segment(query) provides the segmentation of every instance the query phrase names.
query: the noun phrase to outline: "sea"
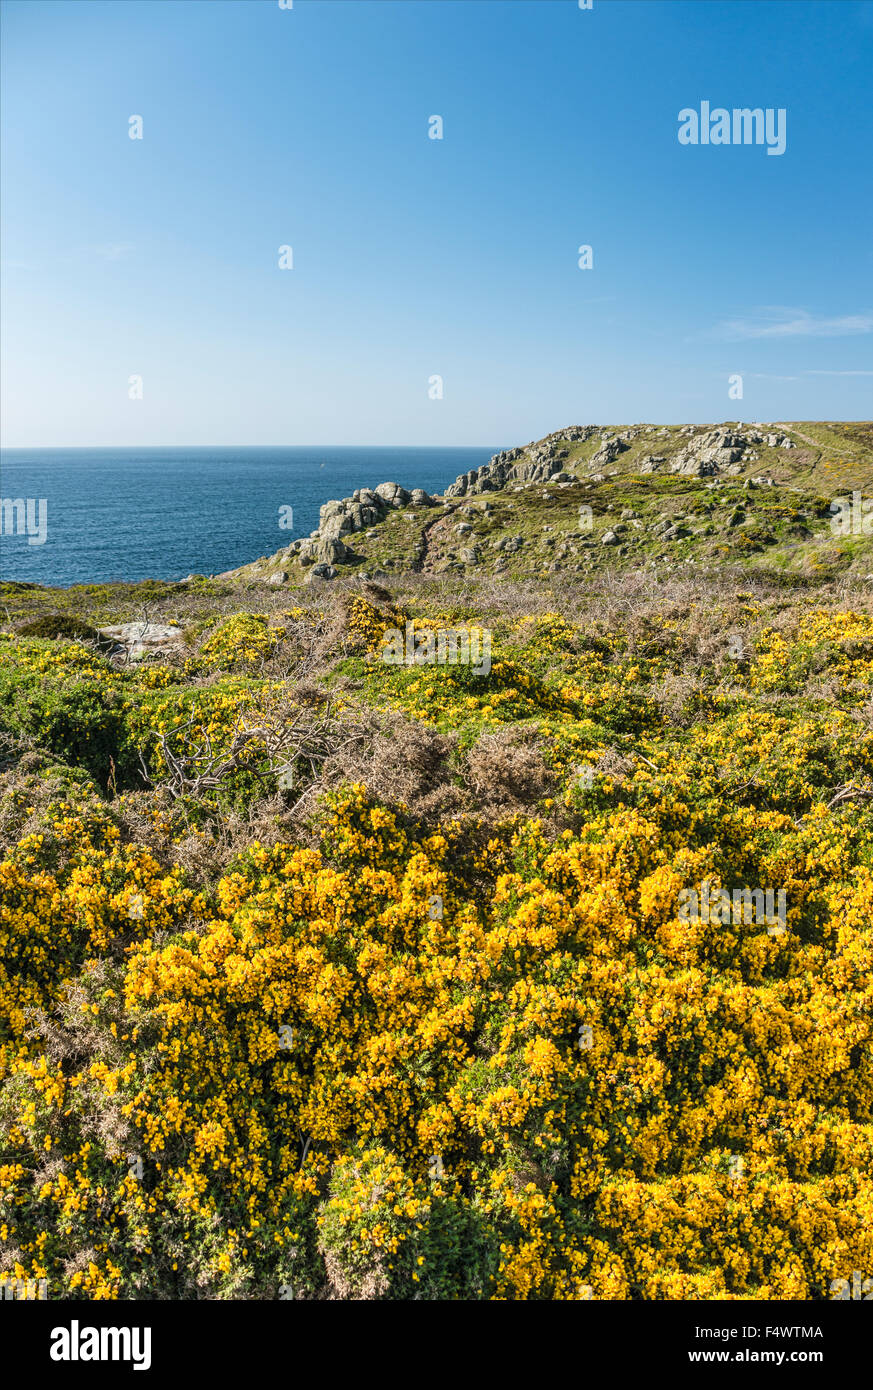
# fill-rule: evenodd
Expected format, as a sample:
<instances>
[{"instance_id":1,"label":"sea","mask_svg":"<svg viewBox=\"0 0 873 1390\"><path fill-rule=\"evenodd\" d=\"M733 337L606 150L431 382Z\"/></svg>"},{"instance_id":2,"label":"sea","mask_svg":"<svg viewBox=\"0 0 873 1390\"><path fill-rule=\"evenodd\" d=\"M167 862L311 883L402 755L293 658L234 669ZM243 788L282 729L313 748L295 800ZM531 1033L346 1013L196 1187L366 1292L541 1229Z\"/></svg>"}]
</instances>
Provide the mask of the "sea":
<instances>
[{"instance_id":1,"label":"sea","mask_svg":"<svg viewBox=\"0 0 873 1390\"><path fill-rule=\"evenodd\" d=\"M317 527L322 503L386 481L440 493L460 474L487 462L501 447L290 447L6 448L0 452L0 578L62 587L98 582L182 579L192 573L213 575L273 553Z\"/></svg>"}]
</instances>

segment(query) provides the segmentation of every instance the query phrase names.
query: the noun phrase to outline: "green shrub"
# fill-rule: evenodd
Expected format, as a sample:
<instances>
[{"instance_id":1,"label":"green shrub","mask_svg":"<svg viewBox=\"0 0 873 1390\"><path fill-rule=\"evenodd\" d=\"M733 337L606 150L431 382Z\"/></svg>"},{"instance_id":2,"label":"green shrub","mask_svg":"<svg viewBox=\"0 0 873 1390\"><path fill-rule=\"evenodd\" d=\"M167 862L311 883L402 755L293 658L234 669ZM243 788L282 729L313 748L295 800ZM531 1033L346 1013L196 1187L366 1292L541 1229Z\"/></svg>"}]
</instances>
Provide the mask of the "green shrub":
<instances>
[{"instance_id":1,"label":"green shrub","mask_svg":"<svg viewBox=\"0 0 873 1390\"><path fill-rule=\"evenodd\" d=\"M75 617L68 615L55 613L42 615L23 624L17 630L18 635L32 637L52 639L65 639L85 641L95 641L104 648L112 645L107 639L102 637L98 630L91 625Z\"/></svg>"},{"instance_id":2,"label":"green shrub","mask_svg":"<svg viewBox=\"0 0 873 1390\"><path fill-rule=\"evenodd\" d=\"M85 768L103 788L113 774L113 763L117 782L130 785L139 780L136 776L137 758L126 739L123 711L118 693L95 680L69 681L49 684L32 674L24 674L19 670L0 670L0 719L8 731L33 738L40 748L70 765Z\"/></svg>"}]
</instances>

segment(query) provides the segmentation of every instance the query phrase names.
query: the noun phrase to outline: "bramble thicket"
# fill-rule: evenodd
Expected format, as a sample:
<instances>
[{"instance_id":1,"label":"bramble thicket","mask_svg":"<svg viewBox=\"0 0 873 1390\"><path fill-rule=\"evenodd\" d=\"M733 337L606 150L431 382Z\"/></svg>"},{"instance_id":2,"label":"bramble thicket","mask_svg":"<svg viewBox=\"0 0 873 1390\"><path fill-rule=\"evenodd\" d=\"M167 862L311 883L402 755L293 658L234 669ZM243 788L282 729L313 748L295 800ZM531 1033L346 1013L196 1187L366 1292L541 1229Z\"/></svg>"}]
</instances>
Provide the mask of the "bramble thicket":
<instances>
[{"instance_id":1,"label":"bramble thicket","mask_svg":"<svg viewBox=\"0 0 873 1390\"><path fill-rule=\"evenodd\" d=\"M50 1298L820 1299L855 1270L873 1274L873 620L868 598L728 586L594 595L588 607L534 586L478 594L410 581L387 592L360 583L260 605L244 595L188 619L181 653L121 666L88 638L0 635L0 891L0 1280L46 1280ZM379 659L386 632L410 622L429 631L465 626L492 634L492 670L477 675L467 666L392 666ZM679 915L683 889L784 889L787 926Z\"/></svg>"}]
</instances>

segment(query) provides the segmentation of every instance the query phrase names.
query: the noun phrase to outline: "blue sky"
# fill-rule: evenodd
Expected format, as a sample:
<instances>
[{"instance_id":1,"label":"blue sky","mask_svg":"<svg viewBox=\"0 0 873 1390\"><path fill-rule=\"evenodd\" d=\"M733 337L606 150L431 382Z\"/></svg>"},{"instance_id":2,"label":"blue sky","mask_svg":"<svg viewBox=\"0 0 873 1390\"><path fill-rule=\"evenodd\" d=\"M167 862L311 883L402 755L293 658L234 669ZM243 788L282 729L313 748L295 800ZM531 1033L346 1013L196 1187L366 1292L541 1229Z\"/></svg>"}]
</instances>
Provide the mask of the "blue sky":
<instances>
[{"instance_id":1,"label":"blue sky","mask_svg":"<svg viewBox=\"0 0 873 1390\"><path fill-rule=\"evenodd\" d=\"M3 202L3 443L8 446L194 444L515 444L573 423L869 418L873 411L873 109L873 4L868 0L597 0L589 12L572 0L295 0L289 11L267 0L10 0L4 5ZM776 157L761 146L680 146L678 112L710 106L786 109L786 150ZM578 268L579 245L593 246L593 269ZM293 246L293 269L278 268L280 245ZM143 117L143 140L129 139L129 116ZM430 116L443 117L444 139L428 138ZM743 376L743 400L728 397L731 375ZM142 376L142 400L129 399L130 376ZM443 399L428 396L433 375L443 378Z\"/></svg>"}]
</instances>

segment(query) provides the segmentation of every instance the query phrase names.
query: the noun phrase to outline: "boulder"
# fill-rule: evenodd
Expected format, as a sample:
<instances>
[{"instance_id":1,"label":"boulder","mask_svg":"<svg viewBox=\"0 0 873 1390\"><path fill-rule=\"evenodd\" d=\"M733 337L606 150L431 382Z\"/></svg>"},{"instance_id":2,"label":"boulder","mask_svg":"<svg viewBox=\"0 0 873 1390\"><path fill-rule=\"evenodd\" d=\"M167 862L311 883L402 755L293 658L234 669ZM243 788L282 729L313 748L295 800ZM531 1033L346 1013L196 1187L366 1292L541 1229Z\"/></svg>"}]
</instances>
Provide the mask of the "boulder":
<instances>
[{"instance_id":1,"label":"boulder","mask_svg":"<svg viewBox=\"0 0 873 1390\"><path fill-rule=\"evenodd\" d=\"M169 648L182 641L183 633L181 627L174 625L163 625L140 621L127 623L99 629L101 635L111 639L118 645L119 651L123 651L129 661L139 661L143 656Z\"/></svg>"},{"instance_id":2,"label":"boulder","mask_svg":"<svg viewBox=\"0 0 873 1390\"><path fill-rule=\"evenodd\" d=\"M178 624L162 625L139 621L99 629L102 633L119 641L134 641L147 645L159 645L182 639L182 629Z\"/></svg>"},{"instance_id":3,"label":"boulder","mask_svg":"<svg viewBox=\"0 0 873 1390\"><path fill-rule=\"evenodd\" d=\"M349 559L351 552L339 538L327 537L319 542L316 553L317 558L320 563L325 563L329 566Z\"/></svg>"},{"instance_id":4,"label":"boulder","mask_svg":"<svg viewBox=\"0 0 873 1390\"><path fill-rule=\"evenodd\" d=\"M600 446L590 460L590 466L600 468L614 461L620 453L626 450L628 446L618 437L604 437Z\"/></svg>"},{"instance_id":5,"label":"boulder","mask_svg":"<svg viewBox=\"0 0 873 1390\"><path fill-rule=\"evenodd\" d=\"M345 499L338 501L329 501L320 508L320 522L318 530L321 536L330 535L336 536L346 531L354 529L353 510L357 504L350 499Z\"/></svg>"},{"instance_id":6,"label":"boulder","mask_svg":"<svg viewBox=\"0 0 873 1390\"><path fill-rule=\"evenodd\" d=\"M336 571L333 566L327 563L318 563L309 571L306 577L306 582L310 582L315 579L326 581L332 580L336 575Z\"/></svg>"},{"instance_id":7,"label":"boulder","mask_svg":"<svg viewBox=\"0 0 873 1390\"><path fill-rule=\"evenodd\" d=\"M389 506L399 507L408 504L410 500L410 495L406 489L394 482L385 482L378 485L374 492Z\"/></svg>"},{"instance_id":8,"label":"boulder","mask_svg":"<svg viewBox=\"0 0 873 1390\"><path fill-rule=\"evenodd\" d=\"M704 459L695 452L690 453L684 452L676 456L671 466L670 472L682 476L693 476L704 477L716 475L720 470L718 462L713 459Z\"/></svg>"},{"instance_id":9,"label":"boulder","mask_svg":"<svg viewBox=\"0 0 873 1390\"><path fill-rule=\"evenodd\" d=\"M324 523L316 539L316 544L320 544L328 540L336 540L343 534L349 533L353 529L351 517L345 516L333 516Z\"/></svg>"}]
</instances>

